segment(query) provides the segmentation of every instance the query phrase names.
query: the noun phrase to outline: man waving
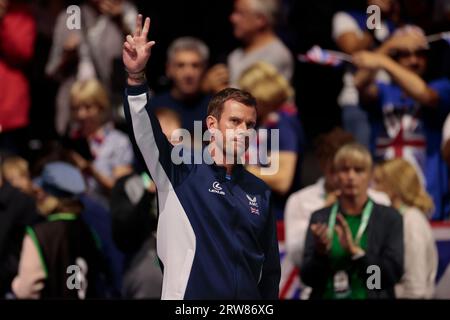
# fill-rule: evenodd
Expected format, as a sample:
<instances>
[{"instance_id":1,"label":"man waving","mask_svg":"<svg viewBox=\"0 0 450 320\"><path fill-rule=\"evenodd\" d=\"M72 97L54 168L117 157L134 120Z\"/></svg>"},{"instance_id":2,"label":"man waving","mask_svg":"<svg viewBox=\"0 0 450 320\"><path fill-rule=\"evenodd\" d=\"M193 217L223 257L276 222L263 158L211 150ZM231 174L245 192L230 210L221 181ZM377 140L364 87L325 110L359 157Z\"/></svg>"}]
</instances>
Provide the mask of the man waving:
<instances>
[{"instance_id":1,"label":"man waving","mask_svg":"<svg viewBox=\"0 0 450 320\"><path fill-rule=\"evenodd\" d=\"M245 140L245 134L256 125L256 101L250 94L236 89L224 89L213 97L208 106L206 125L211 135L211 142L203 153L203 161L172 161L173 147L164 135L156 118L148 107L149 95L144 71L155 42L147 40L151 19L147 18L142 28L142 16L138 15L135 33L127 36L123 51L123 60L128 75L124 106L131 137L139 157L143 159L157 187L159 216L157 235L157 249L164 273L162 299L277 299L280 274L279 255L276 237L275 218L270 209L270 191L265 183L251 174L237 161L248 146Z\"/></svg>"}]
</instances>

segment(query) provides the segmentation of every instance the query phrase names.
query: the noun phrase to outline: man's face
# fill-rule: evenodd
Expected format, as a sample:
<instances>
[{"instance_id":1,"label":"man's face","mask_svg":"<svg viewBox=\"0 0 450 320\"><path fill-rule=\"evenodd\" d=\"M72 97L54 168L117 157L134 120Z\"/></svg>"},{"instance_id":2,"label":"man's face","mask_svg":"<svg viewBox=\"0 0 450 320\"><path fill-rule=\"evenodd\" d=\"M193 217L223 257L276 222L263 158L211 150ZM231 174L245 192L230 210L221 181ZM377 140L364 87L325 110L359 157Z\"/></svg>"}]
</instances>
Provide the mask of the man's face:
<instances>
[{"instance_id":1,"label":"man's face","mask_svg":"<svg viewBox=\"0 0 450 320\"><path fill-rule=\"evenodd\" d=\"M353 198L355 198L363 194L366 194L368 189L371 176L370 169L366 166L360 164L352 163L352 161L345 161L336 168L337 178L337 182L342 196Z\"/></svg>"},{"instance_id":2,"label":"man's face","mask_svg":"<svg viewBox=\"0 0 450 320\"><path fill-rule=\"evenodd\" d=\"M217 145L224 150L227 155L234 155L235 159L240 158L248 148L248 137L250 130L255 128L257 116L255 107L247 106L234 100L229 100L224 103L223 111L219 120L218 120L211 116L208 117L208 129L213 128L219 130L222 136L221 139L216 140ZM212 117L214 120L210 121Z\"/></svg>"},{"instance_id":3,"label":"man's face","mask_svg":"<svg viewBox=\"0 0 450 320\"><path fill-rule=\"evenodd\" d=\"M200 84L205 68L204 63L198 53L194 51L177 51L167 66L167 75L174 83L175 88L183 95L188 96L197 94L200 90Z\"/></svg>"},{"instance_id":4,"label":"man's face","mask_svg":"<svg viewBox=\"0 0 450 320\"><path fill-rule=\"evenodd\" d=\"M413 51L399 51L397 55L397 60L399 64L417 74L421 76L425 73L427 65L426 50L418 48Z\"/></svg>"},{"instance_id":5,"label":"man's face","mask_svg":"<svg viewBox=\"0 0 450 320\"><path fill-rule=\"evenodd\" d=\"M234 9L230 17L230 20L233 27L234 36L238 39L246 42L263 27L265 23L265 19L261 15L254 11L251 5L251 0L236 0L234 4Z\"/></svg>"}]
</instances>

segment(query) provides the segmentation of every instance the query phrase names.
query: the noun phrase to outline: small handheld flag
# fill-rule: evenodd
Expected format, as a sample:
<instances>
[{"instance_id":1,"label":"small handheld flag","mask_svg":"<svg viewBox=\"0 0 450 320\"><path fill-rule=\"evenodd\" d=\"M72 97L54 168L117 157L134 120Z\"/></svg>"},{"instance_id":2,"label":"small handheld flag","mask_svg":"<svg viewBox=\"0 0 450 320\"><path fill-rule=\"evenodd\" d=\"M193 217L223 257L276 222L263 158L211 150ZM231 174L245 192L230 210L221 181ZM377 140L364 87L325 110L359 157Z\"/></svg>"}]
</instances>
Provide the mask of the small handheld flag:
<instances>
[{"instance_id":1,"label":"small handheld flag","mask_svg":"<svg viewBox=\"0 0 450 320\"><path fill-rule=\"evenodd\" d=\"M335 67L339 66L344 62L352 62L352 57L349 55L341 52L323 49L319 46L315 45L309 50L304 54L299 54L298 57L299 61L309 63L313 63L327 66L331 66Z\"/></svg>"}]
</instances>

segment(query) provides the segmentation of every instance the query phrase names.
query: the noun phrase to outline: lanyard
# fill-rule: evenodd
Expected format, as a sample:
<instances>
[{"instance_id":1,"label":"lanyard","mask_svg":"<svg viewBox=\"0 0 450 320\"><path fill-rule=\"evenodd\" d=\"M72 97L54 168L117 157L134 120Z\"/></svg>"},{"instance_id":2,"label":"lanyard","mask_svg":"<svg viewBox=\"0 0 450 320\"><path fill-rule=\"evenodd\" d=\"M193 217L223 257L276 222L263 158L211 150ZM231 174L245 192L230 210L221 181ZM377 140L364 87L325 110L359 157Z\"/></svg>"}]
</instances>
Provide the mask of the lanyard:
<instances>
[{"instance_id":1,"label":"lanyard","mask_svg":"<svg viewBox=\"0 0 450 320\"><path fill-rule=\"evenodd\" d=\"M364 232L367 227L371 213L373 208L373 204L372 200L369 199L363 210L361 222L356 235L355 242L358 245L360 245L360 241ZM339 205L337 201L332 207L328 225L328 235L329 239L332 239L333 234Z\"/></svg>"},{"instance_id":2,"label":"lanyard","mask_svg":"<svg viewBox=\"0 0 450 320\"><path fill-rule=\"evenodd\" d=\"M51 222L54 221L70 221L75 220L79 217L78 216L72 213L69 213L65 212L63 213L58 213L52 214L47 217L47 220Z\"/></svg>"}]
</instances>

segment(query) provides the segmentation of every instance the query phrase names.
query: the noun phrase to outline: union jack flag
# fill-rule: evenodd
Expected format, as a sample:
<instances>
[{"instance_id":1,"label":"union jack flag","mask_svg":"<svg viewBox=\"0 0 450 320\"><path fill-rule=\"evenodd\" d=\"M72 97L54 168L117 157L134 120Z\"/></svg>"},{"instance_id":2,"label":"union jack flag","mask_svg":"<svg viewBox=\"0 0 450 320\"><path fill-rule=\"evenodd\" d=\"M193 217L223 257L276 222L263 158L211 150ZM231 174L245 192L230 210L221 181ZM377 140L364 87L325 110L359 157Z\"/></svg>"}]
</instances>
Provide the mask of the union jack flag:
<instances>
[{"instance_id":1,"label":"union jack flag","mask_svg":"<svg viewBox=\"0 0 450 320\"><path fill-rule=\"evenodd\" d=\"M376 139L376 148L375 153L378 158L387 159L398 158L402 158L409 161L416 169L422 181L425 182L424 171L426 159L426 141L420 121L416 116L409 114L404 114L400 116L393 115L386 111L384 124L385 126L385 133Z\"/></svg>"},{"instance_id":2,"label":"union jack flag","mask_svg":"<svg viewBox=\"0 0 450 320\"><path fill-rule=\"evenodd\" d=\"M327 66L331 66L336 67L341 65L344 61L351 62L351 56L345 54L341 52L333 51L329 50L325 50L320 47L316 45L309 50L304 54L299 54L298 57L299 61L309 63L313 63Z\"/></svg>"},{"instance_id":3,"label":"union jack flag","mask_svg":"<svg viewBox=\"0 0 450 320\"><path fill-rule=\"evenodd\" d=\"M281 277L279 287L279 298L283 300L299 300L303 289L299 276L299 270L287 256L285 247L284 232L284 221L277 221L277 229L279 249L280 257L281 273Z\"/></svg>"},{"instance_id":4,"label":"union jack flag","mask_svg":"<svg viewBox=\"0 0 450 320\"><path fill-rule=\"evenodd\" d=\"M259 209L255 207L251 206L250 207L250 211L252 214L259 215L260 213L259 214Z\"/></svg>"}]
</instances>

